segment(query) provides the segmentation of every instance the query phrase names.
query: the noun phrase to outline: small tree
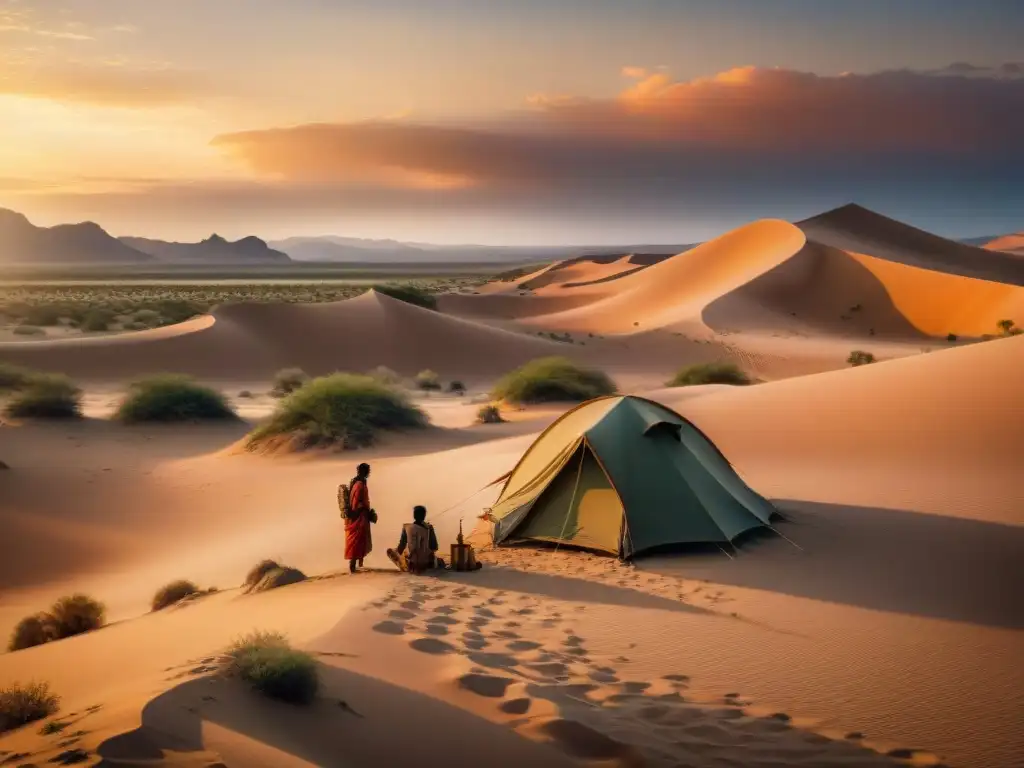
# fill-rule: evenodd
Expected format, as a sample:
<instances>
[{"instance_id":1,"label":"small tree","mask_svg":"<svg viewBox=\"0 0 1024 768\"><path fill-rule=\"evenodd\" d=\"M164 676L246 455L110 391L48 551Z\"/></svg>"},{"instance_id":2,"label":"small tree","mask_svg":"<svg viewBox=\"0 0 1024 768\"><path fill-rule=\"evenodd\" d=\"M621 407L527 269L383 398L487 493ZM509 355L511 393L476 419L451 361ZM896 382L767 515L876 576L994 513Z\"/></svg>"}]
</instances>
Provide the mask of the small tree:
<instances>
[{"instance_id":1,"label":"small tree","mask_svg":"<svg viewBox=\"0 0 1024 768\"><path fill-rule=\"evenodd\" d=\"M491 424L502 423L505 421L498 406L494 405L487 405L480 408L477 414L477 423L484 424Z\"/></svg>"},{"instance_id":2,"label":"small tree","mask_svg":"<svg viewBox=\"0 0 1024 768\"><path fill-rule=\"evenodd\" d=\"M466 390L465 386L462 381L455 380L450 383L448 389L450 393L457 395L464 395Z\"/></svg>"},{"instance_id":3,"label":"small tree","mask_svg":"<svg viewBox=\"0 0 1024 768\"><path fill-rule=\"evenodd\" d=\"M954 342L958 340L958 336L957 335L953 333L949 333L946 338L946 340L950 342Z\"/></svg>"},{"instance_id":4,"label":"small tree","mask_svg":"<svg viewBox=\"0 0 1024 768\"><path fill-rule=\"evenodd\" d=\"M309 381L309 377L301 368L288 368L279 371L275 374L271 395L278 398L286 396L297 390Z\"/></svg>"},{"instance_id":5,"label":"small tree","mask_svg":"<svg viewBox=\"0 0 1024 768\"><path fill-rule=\"evenodd\" d=\"M853 350L847 359L848 364L855 367L873 363L876 362L876 358L872 353L859 350Z\"/></svg>"},{"instance_id":6,"label":"small tree","mask_svg":"<svg viewBox=\"0 0 1024 768\"><path fill-rule=\"evenodd\" d=\"M1002 336L1012 336L1021 334L1024 330L1020 328L1016 327L1015 321L1010 319L1005 319L998 321L997 326L1000 330Z\"/></svg>"},{"instance_id":7,"label":"small tree","mask_svg":"<svg viewBox=\"0 0 1024 768\"><path fill-rule=\"evenodd\" d=\"M437 373L428 369L420 372L416 377L415 382L417 387L424 391L437 391L441 389L441 384L440 379Z\"/></svg>"}]
</instances>

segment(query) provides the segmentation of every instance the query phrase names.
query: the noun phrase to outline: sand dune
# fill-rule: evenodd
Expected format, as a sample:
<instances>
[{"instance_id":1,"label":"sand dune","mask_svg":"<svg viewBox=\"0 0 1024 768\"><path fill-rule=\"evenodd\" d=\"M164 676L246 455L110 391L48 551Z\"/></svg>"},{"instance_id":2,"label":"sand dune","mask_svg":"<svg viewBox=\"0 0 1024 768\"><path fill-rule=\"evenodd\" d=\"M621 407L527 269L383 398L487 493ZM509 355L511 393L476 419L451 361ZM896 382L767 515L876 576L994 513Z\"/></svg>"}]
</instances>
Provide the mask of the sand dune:
<instances>
[{"instance_id":1,"label":"sand dune","mask_svg":"<svg viewBox=\"0 0 1024 768\"><path fill-rule=\"evenodd\" d=\"M748 224L705 244L607 284L608 296L587 306L545 317L545 322L571 329L608 333L628 333L662 327L696 318L707 304L775 267L799 251L805 243L803 234L791 224L777 220L765 220Z\"/></svg>"},{"instance_id":2,"label":"sand dune","mask_svg":"<svg viewBox=\"0 0 1024 768\"><path fill-rule=\"evenodd\" d=\"M998 237L984 244L983 248L987 250L994 250L1024 255L1024 232L1009 234Z\"/></svg>"},{"instance_id":3,"label":"sand dune","mask_svg":"<svg viewBox=\"0 0 1024 768\"><path fill-rule=\"evenodd\" d=\"M496 376L530 359L561 352L564 345L482 325L419 308L370 291L357 299L329 304L230 305L217 309L211 317L156 331L89 339L0 344L0 360L44 370L60 371L81 380L117 381L143 374L165 371L186 373L209 379L235 381L265 379L284 366L298 366L315 375L340 370L369 370L381 364L407 376L429 367L443 375Z\"/></svg>"},{"instance_id":4,"label":"sand dune","mask_svg":"<svg viewBox=\"0 0 1024 768\"><path fill-rule=\"evenodd\" d=\"M1024 261L1002 252L987 250L943 238L888 218L857 205L851 204L800 222L796 225L812 240L840 249L921 268L995 282L1024 286Z\"/></svg>"}]
</instances>

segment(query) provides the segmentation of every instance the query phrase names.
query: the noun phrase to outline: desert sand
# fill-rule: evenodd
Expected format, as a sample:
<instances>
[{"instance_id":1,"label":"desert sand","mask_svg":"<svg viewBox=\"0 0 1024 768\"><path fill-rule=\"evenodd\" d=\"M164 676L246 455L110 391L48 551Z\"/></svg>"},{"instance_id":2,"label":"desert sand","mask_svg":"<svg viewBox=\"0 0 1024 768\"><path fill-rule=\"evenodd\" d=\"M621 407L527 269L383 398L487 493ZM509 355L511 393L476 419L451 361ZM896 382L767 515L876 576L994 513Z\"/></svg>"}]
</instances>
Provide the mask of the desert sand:
<instances>
[{"instance_id":1,"label":"desert sand","mask_svg":"<svg viewBox=\"0 0 1024 768\"><path fill-rule=\"evenodd\" d=\"M1001 236L987 242L983 247L988 250L994 250L1007 252L1017 254L1024 254L1024 232L1010 234Z\"/></svg>"},{"instance_id":2,"label":"desert sand","mask_svg":"<svg viewBox=\"0 0 1024 768\"><path fill-rule=\"evenodd\" d=\"M0 344L0 360L70 373L86 386L86 419L74 424L20 424L0 426L0 526L0 634L62 594L81 590L105 600L113 623L97 632L0 657L0 683L45 678L61 696L67 733L43 736L34 725L0 737L0 760L39 766L81 749L88 765L358 766L398 764L419 741L447 765L796 766L936 765L1008 768L1024 755L1024 673L1020 668L1024 614L1017 592L1024 576L1024 488L1018 473L1024 442L1024 337L975 341L1003 316L1024 321L1020 274L997 253L934 241L853 210L814 222L758 221L677 256L651 263L579 260L471 294L446 296L434 313L374 293L331 305L226 306L180 326L108 337ZM495 499L499 478L564 407L525 408L500 425L473 425L474 412L497 376L528 359L556 353L611 371L621 388L673 406L710 436L752 487L773 500L783 516L776 531L741 543L733 556L700 552L639 558L631 565L588 553L513 547L482 552L484 571L413 578L393 572L385 556L415 503L427 504L444 548ZM249 424L128 428L105 419L131 376L166 370L191 373L234 394L242 389L264 392L275 369L296 364L316 375L345 367L355 358L363 371L383 364L407 376L428 367L471 384L468 396L420 399L435 426L417 435L395 435L360 453L260 457L237 449ZM320 659L325 693L309 710L272 704L217 673L224 645L251 629L279 630ZM334 493L363 459L372 463L371 496L380 516L365 574L343 575L342 531ZM686 363L724 358L738 361L766 384L665 389L667 376ZM318 578L258 595L243 595L237 588L249 566L270 556ZM175 577L221 588L221 592L173 609L147 614L153 591ZM238 402L243 418L257 421L273 404L263 396ZM855 348L873 351L881 363L850 369L844 357Z\"/></svg>"}]
</instances>

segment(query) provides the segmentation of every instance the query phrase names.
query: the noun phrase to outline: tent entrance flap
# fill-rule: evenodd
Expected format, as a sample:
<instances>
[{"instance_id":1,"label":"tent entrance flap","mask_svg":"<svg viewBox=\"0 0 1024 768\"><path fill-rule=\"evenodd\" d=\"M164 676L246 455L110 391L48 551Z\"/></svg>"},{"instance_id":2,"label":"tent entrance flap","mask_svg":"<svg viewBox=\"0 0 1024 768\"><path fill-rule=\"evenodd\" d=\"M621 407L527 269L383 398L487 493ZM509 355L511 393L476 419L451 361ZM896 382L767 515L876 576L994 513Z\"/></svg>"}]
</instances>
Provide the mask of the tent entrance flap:
<instances>
[{"instance_id":1,"label":"tent entrance flap","mask_svg":"<svg viewBox=\"0 0 1024 768\"><path fill-rule=\"evenodd\" d=\"M581 441L573 455L563 466L560 472L537 498L525 516L508 534L508 539L546 541L619 554L624 510L621 500L601 466L587 444Z\"/></svg>"}]
</instances>

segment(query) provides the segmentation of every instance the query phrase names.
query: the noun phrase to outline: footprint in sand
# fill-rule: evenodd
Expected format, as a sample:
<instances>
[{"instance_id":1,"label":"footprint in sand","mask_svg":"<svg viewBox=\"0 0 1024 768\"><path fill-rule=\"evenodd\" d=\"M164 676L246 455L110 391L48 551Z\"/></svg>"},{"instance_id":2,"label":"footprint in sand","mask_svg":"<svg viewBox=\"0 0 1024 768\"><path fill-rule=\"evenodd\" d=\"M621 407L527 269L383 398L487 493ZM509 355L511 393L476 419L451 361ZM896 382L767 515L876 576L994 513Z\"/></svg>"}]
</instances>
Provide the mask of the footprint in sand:
<instances>
[{"instance_id":1,"label":"footprint in sand","mask_svg":"<svg viewBox=\"0 0 1024 768\"><path fill-rule=\"evenodd\" d=\"M517 652L535 650L541 647L541 644L535 642L522 640L517 640L507 643L506 647L510 650Z\"/></svg>"},{"instance_id":2,"label":"footprint in sand","mask_svg":"<svg viewBox=\"0 0 1024 768\"><path fill-rule=\"evenodd\" d=\"M499 709L506 714L517 715L522 715L528 713L533 701L529 698L518 698L506 701L499 705Z\"/></svg>"},{"instance_id":3,"label":"footprint in sand","mask_svg":"<svg viewBox=\"0 0 1024 768\"><path fill-rule=\"evenodd\" d=\"M424 631L428 634L433 635L442 636L450 634L447 626L435 624L430 624L426 626Z\"/></svg>"},{"instance_id":4,"label":"footprint in sand","mask_svg":"<svg viewBox=\"0 0 1024 768\"><path fill-rule=\"evenodd\" d=\"M611 684L619 681L618 677L614 674L600 671L593 671L587 676L593 681L604 684Z\"/></svg>"},{"instance_id":5,"label":"footprint in sand","mask_svg":"<svg viewBox=\"0 0 1024 768\"><path fill-rule=\"evenodd\" d=\"M519 662L515 657L504 654L480 652L469 653L469 658L474 663L487 668L509 668L518 666Z\"/></svg>"},{"instance_id":6,"label":"footprint in sand","mask_svg":"<svg viewBox=\"0 0 1024 768\"><path fill-rule=\"evenodd\" d=\"M408 610L413 611L419 611L422 607L424 603L414 600L410 600L401 603L401 607Z\"/></svg>"},{"instance_id":7,"label":"footprint in sand","mask_svg":"<svg viewBox=\"0 0 1024 768\"><path fill-rule=\"evenodd\" d=\"M456 648L448 643L434 638L419 638L410 642L410 647L420 652L435 655L442 655L456 652Z\"/></svg>"},{"instance_id":8,"label":"footprint in sand","mask_svg":"<svg viewBox=\"0 0 1024 768\"><path fill-rule=\"evenodd\" d=\"M460 687L482 697L493 698L500 698L504 696L507 689L514 681L514 679L476 673L472 673L458 678L457 683Z\"/></svg>"},{"instance_id":9,"label":"footprint in sand","mask_svg":"<svg viewBox=\"0 0 1024 768\"><path fill-rule=\"evenodd\" d=\"M405 627L403 624L392 621L382 621L372 627L372 630L380 633L394 635L402 635L405 631Z\"/></svg>"},{"instance_id":10,"label":"footprint in sand","mask_svg":"<svg viewBox=\"0 0 1024 768\"><path fill-rule=\"evenodd\" d=\"M457 609L451 606L447 605L442 605L435 608L433 612L446 616L450 616L456 613Z\"/></svg>"},{"instance_id":11,"label":"footprint in sand","mask_svg":"<svg viewBox=\"0 0 1024 768\"><path fill-rule=\"evenodd\" d=\"M390 611L388 615L391 618L399 620L407 620L415 618L416 614L412 611L395 609Z\"/></svg>"},{"instance_id":12,"label":"footprint in sand","mask_svg":"<svg viewBox=\"0 0 1024 768\"><path fill-rule=\"evenodd\" d=\"M493 633L495 637L503 639L514 640L520 637L517 633L507 630L498 630Z\"/></svg>"},{"instance_id":13,"label":"footprint in sand","mask_svg":"<svg viewBox=\"0 0 1024 768\"><path fill-rule=\"evenodd\" d=\"M581 637L571 634L563 641L563 645L571 647L577 647L582 646L584 641Z\"/></svg>"},{"instance_id":14,"label":"footprint in sand","mask_svg":"<svg viewBox=\"0 0 1024 768\"><path fill-rule=\"evenodd\" d=\"M484 617L490 619L498 618L494 612L487 608L482 606L477 606L474 611L477 617Z\"/></svg>"},{"instance_id":15,"label":"footprint in sand","mask_svg":"<svg viewBox=\"0 0 1024 768\"><path fill-rule=\"evenodd\" d=\"M527 664L526 668L536 673L543 677L554 679L560 677L568 676L568 669L567 665L557 662L550 662L552 663Z\"/></svg>"}]
</instances>

